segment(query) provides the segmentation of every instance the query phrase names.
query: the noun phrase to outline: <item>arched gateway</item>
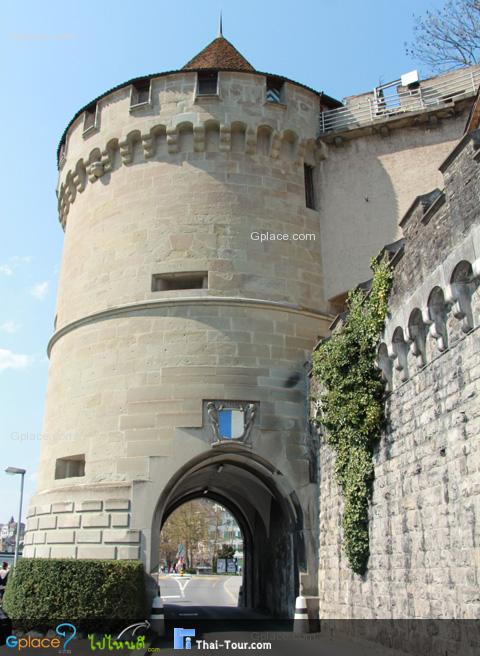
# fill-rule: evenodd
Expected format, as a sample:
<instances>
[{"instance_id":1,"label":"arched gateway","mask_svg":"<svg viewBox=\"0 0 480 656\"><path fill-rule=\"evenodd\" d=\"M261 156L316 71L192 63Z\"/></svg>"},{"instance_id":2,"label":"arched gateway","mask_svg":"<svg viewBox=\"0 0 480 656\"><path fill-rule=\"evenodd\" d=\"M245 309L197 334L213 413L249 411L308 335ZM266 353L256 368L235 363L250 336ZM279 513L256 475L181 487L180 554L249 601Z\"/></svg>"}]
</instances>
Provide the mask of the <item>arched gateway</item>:
<instances>
[{"instance_id":1,"label":"arched gateway","mask_svg":"<svg viewBox=\"0 0 480 656\"><path fill-rule=\"evenodd\" d=\"M49 346L50 368L38 492L30 507L25 552L26 557L140 558L150 572L158 565L158 539L163 520L184 500L202 495L219 501L236 514L246 540L244 603L283 616L291 614L296 594L316 595L316 466L308 430L305 361L319 335L325 335L330 319L323 293L318 214L315 209L318 151L315 144L319 111L336 102L295 82L259 73L221 36L181 70L133 80L106 93L78 112L66 130L59 151L59 209L65 240L54 333Z\"/></svg>"}]
</instances>

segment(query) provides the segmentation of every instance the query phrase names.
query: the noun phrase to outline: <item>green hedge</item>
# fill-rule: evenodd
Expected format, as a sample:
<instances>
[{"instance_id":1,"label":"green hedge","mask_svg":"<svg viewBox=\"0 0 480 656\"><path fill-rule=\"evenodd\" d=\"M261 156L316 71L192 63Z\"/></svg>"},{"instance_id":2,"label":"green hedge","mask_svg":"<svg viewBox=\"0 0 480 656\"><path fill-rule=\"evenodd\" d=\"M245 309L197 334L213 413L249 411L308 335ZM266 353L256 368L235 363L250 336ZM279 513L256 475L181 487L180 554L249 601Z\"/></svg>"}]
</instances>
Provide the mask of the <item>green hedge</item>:
<instances>
[{"instance_id":1,"label":"green hedge","mask_svg":"<svg viewBox=\"0 0 480 656\"><path fill-rule=\"evenodd\" d=\"M120 627L146 618L144 565L137 561L50 559L31 559L25 558L20 560L10 576L4 596L4 609L12 620L15 627L25 629L54 628L58 622L71 622L80 630L90 630Z\"/></svg>"}]
</instances>

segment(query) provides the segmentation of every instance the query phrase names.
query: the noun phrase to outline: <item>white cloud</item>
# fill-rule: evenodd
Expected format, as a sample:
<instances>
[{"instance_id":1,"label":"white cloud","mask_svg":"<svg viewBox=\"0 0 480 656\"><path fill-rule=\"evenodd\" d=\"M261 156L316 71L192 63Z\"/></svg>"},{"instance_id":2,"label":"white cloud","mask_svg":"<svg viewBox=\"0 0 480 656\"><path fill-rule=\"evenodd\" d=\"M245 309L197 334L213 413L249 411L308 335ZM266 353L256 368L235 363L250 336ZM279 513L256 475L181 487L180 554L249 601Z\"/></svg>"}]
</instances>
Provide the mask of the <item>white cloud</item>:
<instances>
[{"instance_id":1,"label":"white cloud","mask_svg":"<svg viewBox=\"0 0 480 656\"><path fill-rule=\"evenodd\" d=\"M0 273L1 273L7 276L12 276L14 272L20 265L24 264L28 264L34 259L30 256L20 256L16 255L9 258L8 261L10 263L0 265Z\"/></svg>"},{"instance_id":2,"label":"white cloud","mask_svg":"<svg viewBox=\"0 0 480 656\"><path fill-rule=\"evenodd\" d=\"M9 258L9 261L15 264L19 264L23 263L27 264L31 262L32 260L32 256L20 256L16 255Z\"/></svg>"},{"instance_id":3,"label":"white cloud","mask_svg":"<svg viewBox=\"0 0 480 656\"><path fill-rule=\"evenodd\" d=\"M9 265L5 264L1 265L0 266L0 273L5 274L3 275L9 276L13 275L13 270Z\"/></svg>"},{"instance_id":4,"label":"white cloud","mask_svg":"<svg viewBox=\"0 0 480 656\"><path fill-rule=\"evenodd\" d=\"M49 284L46 280L33 286L30 290L30 294L38 300L43 300L46 296L48 292L48 288Z\"/></svg>"},{"instance_id":5,"label":"white cloud","mask_svg":"<svg viewBox=\"0 0 480 656\"><path fill-rule=\"evenodd\" d=\"M20 328L20 324L18 324L13 321L7 321L0 325L0 330L7 333L12 334L17 332Z\"/></svg>"},{"instance_id":6,"label":"white cloud","mask_svg":"<svg viewBox=\"0 0 480 656\"><path fill-rule=\"evenodd\" d=\"M20 369L25 368L32 363L32 358L27 355L14 353L6 349L0 349L0 371L11 369Z\"/></svg>"}]
</instances>

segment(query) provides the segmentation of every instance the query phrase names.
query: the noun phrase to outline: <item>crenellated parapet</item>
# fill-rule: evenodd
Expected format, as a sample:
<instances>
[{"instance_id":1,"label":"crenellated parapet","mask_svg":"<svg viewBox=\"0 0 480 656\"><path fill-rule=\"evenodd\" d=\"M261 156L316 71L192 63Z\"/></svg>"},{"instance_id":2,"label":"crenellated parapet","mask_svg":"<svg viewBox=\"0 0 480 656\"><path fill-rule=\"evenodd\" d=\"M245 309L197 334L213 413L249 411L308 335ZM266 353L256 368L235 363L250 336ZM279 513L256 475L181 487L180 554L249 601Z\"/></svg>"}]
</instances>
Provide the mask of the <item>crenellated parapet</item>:
<instances>
[{"instance_id":1,"label":"crenellated parapet","mask_svg":"<svg viewBox=\"0 0 480 656\"><path fill-rule=\"evenodd\" d=\"M314 138L304 138L292 129L286 128L279 131L268 124L250 125L243 121L234 121L227 124L211 119L196 124L179 118L170 124L155 124L143 131L135 129L117 138L111 138L101 147L96 147L69 167L63 170L58 192L58 206L60 222L64 226L70 208L79 193L83 193L89 184L93 184L102 179L107 182L106 176L112 174L121 167L153 161L173 161L177 163L180 155L191 160L194 153L234 153L252 156L267 157L293 167L302 167L305 162L312 164L326 157L326 148L323 144L318 145Z\"/></svg>"},{"instance_id":2,"label":"crenellated parapet","mask_svg":"<svg viewBox=\"0 0 480 656\"><path fill-rule=\"evenodd\" d=\"M445 191L437 190L416 199L402 221L405 239L401 247L392 258L395 273L389 315L378 351L378 364L391 392L433 361L480 325L480 220L477 203L479 184L478 158L480 141L476 132L465 137L441 167L445 180ZM467 178L469 186L464 185Z\"/></svg>"}]
</instances>

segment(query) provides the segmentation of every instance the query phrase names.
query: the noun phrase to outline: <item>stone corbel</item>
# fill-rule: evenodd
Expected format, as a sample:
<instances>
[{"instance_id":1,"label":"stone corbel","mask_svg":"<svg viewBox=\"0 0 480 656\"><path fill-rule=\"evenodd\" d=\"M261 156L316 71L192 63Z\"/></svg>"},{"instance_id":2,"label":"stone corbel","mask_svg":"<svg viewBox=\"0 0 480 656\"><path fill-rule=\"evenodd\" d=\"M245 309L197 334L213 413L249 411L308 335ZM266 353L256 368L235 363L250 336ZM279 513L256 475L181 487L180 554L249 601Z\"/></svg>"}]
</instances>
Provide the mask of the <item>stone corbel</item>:
<instances>
[{"instance_id":1,"label":"stone corbel","mask_svg":"<svg viewBox=\"0 0 480 656\"><path fill-rule=\"evenodd\" d=\"M471 308L471 297L468 292L468 283L451 283L446 286L445 295L445 301L452 306L451 310L455 318L461 322L461 327L463 332L468 333L473 327Z\"/></svg>"},{"instance_id":2,"label":"stone corbel","mask_svg":"<svg viewBox=\"0 0 480 656\"><path fill-rule=\"evenodd\" d=\"M256 131L252 127L248 127L245 134L245 153L250 155L254 155L256 151L257 139Z\"/></svg>"},{"instance_id":3,"label":"stone corbel","mask_svg":"<svg viewBox=\"0 0 480 656\"><path fill-rule=\"evenodd\" d=\"M429 326L428 333L436 340L438 350L441 352L445 351L447 347L444 336L439 329L435 322L436 321L429 320Z\"/></svg>"},{"instance_id":4,"label":"stone corbel","mask_svg":"<svg viewBox=\"0 0 480 656\"><path fill-rule=\"evenodd\" d=\"M405 340L409 348L416 359L417 365L420 368L424 366L426 362L425 354L420 345L419 336L417 335L412 335L408 326L407 326L405 330Z\"/></svg>"},{"instance_id":5,"label":"stone corbel","mask_svg":"<svg viewBox=\"0 0 480 656\"><path fill-rule=\"evenodd\" d=\"M396 342L392 341L387 350L388 355L391 360L394 367L400 374L401 381L404 382L409 379L408 372L408 365L407 361L409 346L405 341L401 342Z\"/></svg>"},{"instance_id":6,"label":"stone corbel","mask_svg":"<svg viewBox=\"0 0 480 656\"><path fill-rule=\"evenodd\" d=\"M328 147L326 143L322 141L318 141L314 153L315 161L317 164L322 161L326 159L327 159L328 153Z\"/></svg>"},{"instance_id":7,"label":"stone corbel","mask_svg":"<svg viewBox=\"0 0 480 656\"><path fill-rule=\"evenodd\" d=\"M103 169L104 173L110 172L112 170L113 166L113 158L112 153L109 149L105 149L102 153L101 158L101 162L103 166Z\"/></svg>"},{"instance_id":8,"label":"stone corbel","mask_svg":"<svg viewBox=\"0 0 480 656\"><path fill-rule=\"evenodd\" d=\"M307 141L304 139L299 142L295 163L301 167L304 163L305 153L307 145Z\"/></svg>"},{"instance_id":9,"label":"stone corbel","mask_svg":"<svg viewBox=\"0 0 480 656\"><path fill-rule=\"evenodd\" d=\"M281 143L282 143L281 136L279 132L275 131L272 136L271 145L271 157L274 159L278 159L279 155L280 155Z\"/></svg>"},{"instance_id":10,"label":"stone corbel","mask_svg":"<svg viewBox=\"0 0 480 656\"><path fill-rule=\"evenodd\" d=\"M119 147L121 159L123 164L126 165L132 163L133 159L133 149L131 141L127 139L124 141L118 143Z\"/></svg>"},{"instance_id":11,"label":"stone corbel","mask_svg":"<svg viewBox=\"0 0 480 656\"><path fill-rule=\"evenodd\" d=\"M166 139L168 151L169 154L174 154L178 153L178 134L176 128L168 128L166 134Z\"/></svg>"},{"instance_id":12,"label":"stone corbel","mask_svg":"<svg viewBox=\"0 0 480 656\"><path fill-rule=\"evenodd\" d=\"M193 136L194 152L205 152L205 129L203 125L193 126Z\"/></svg>"},{"instance_id":13,"label":"stone corbel","mask_svg":"<svg viewBox=\"0 0 480 656\"><path fill-rule=\"evenodd\" d=\"M153 157L155 152L155 137L150 134L145 134L141 136L142 145L145 159L149 159Z\"/></svg>"},{"instance_id":14,"label":"stone corbel","mask_svg":"<svg viewBox=\"0 0 480 656\"><path fill-rule=\"evenodd\" d=\"M219 151L226 152L230 151L231 145L231 129L229 125L222 124L220 125L219 138Z\"/></svg>"},{"instance_id":15,"label":"stone corbel","mask_svg":"<svg viewBox=\"0 0 480 656\"><path fill-rule=\"evenodd\" d=\"M84 191L86 184L86 177L87 179L85 167L82 159L77 164L76 168L72 176L72 181L76 188L77 192L81 193Z\"/></svg>"},{"instance_id":16,"label":"stone corbel","mask_svg":"<svg viewBox=\"0 0 480 656\"><path fill-rule=\"evenodd\" d=\"M104 174L104 167L103 163L99 160L98 160L91 163L88 168L88 178L91 183L95 182L98 179Z\"/></svg>"}]
</instances>

